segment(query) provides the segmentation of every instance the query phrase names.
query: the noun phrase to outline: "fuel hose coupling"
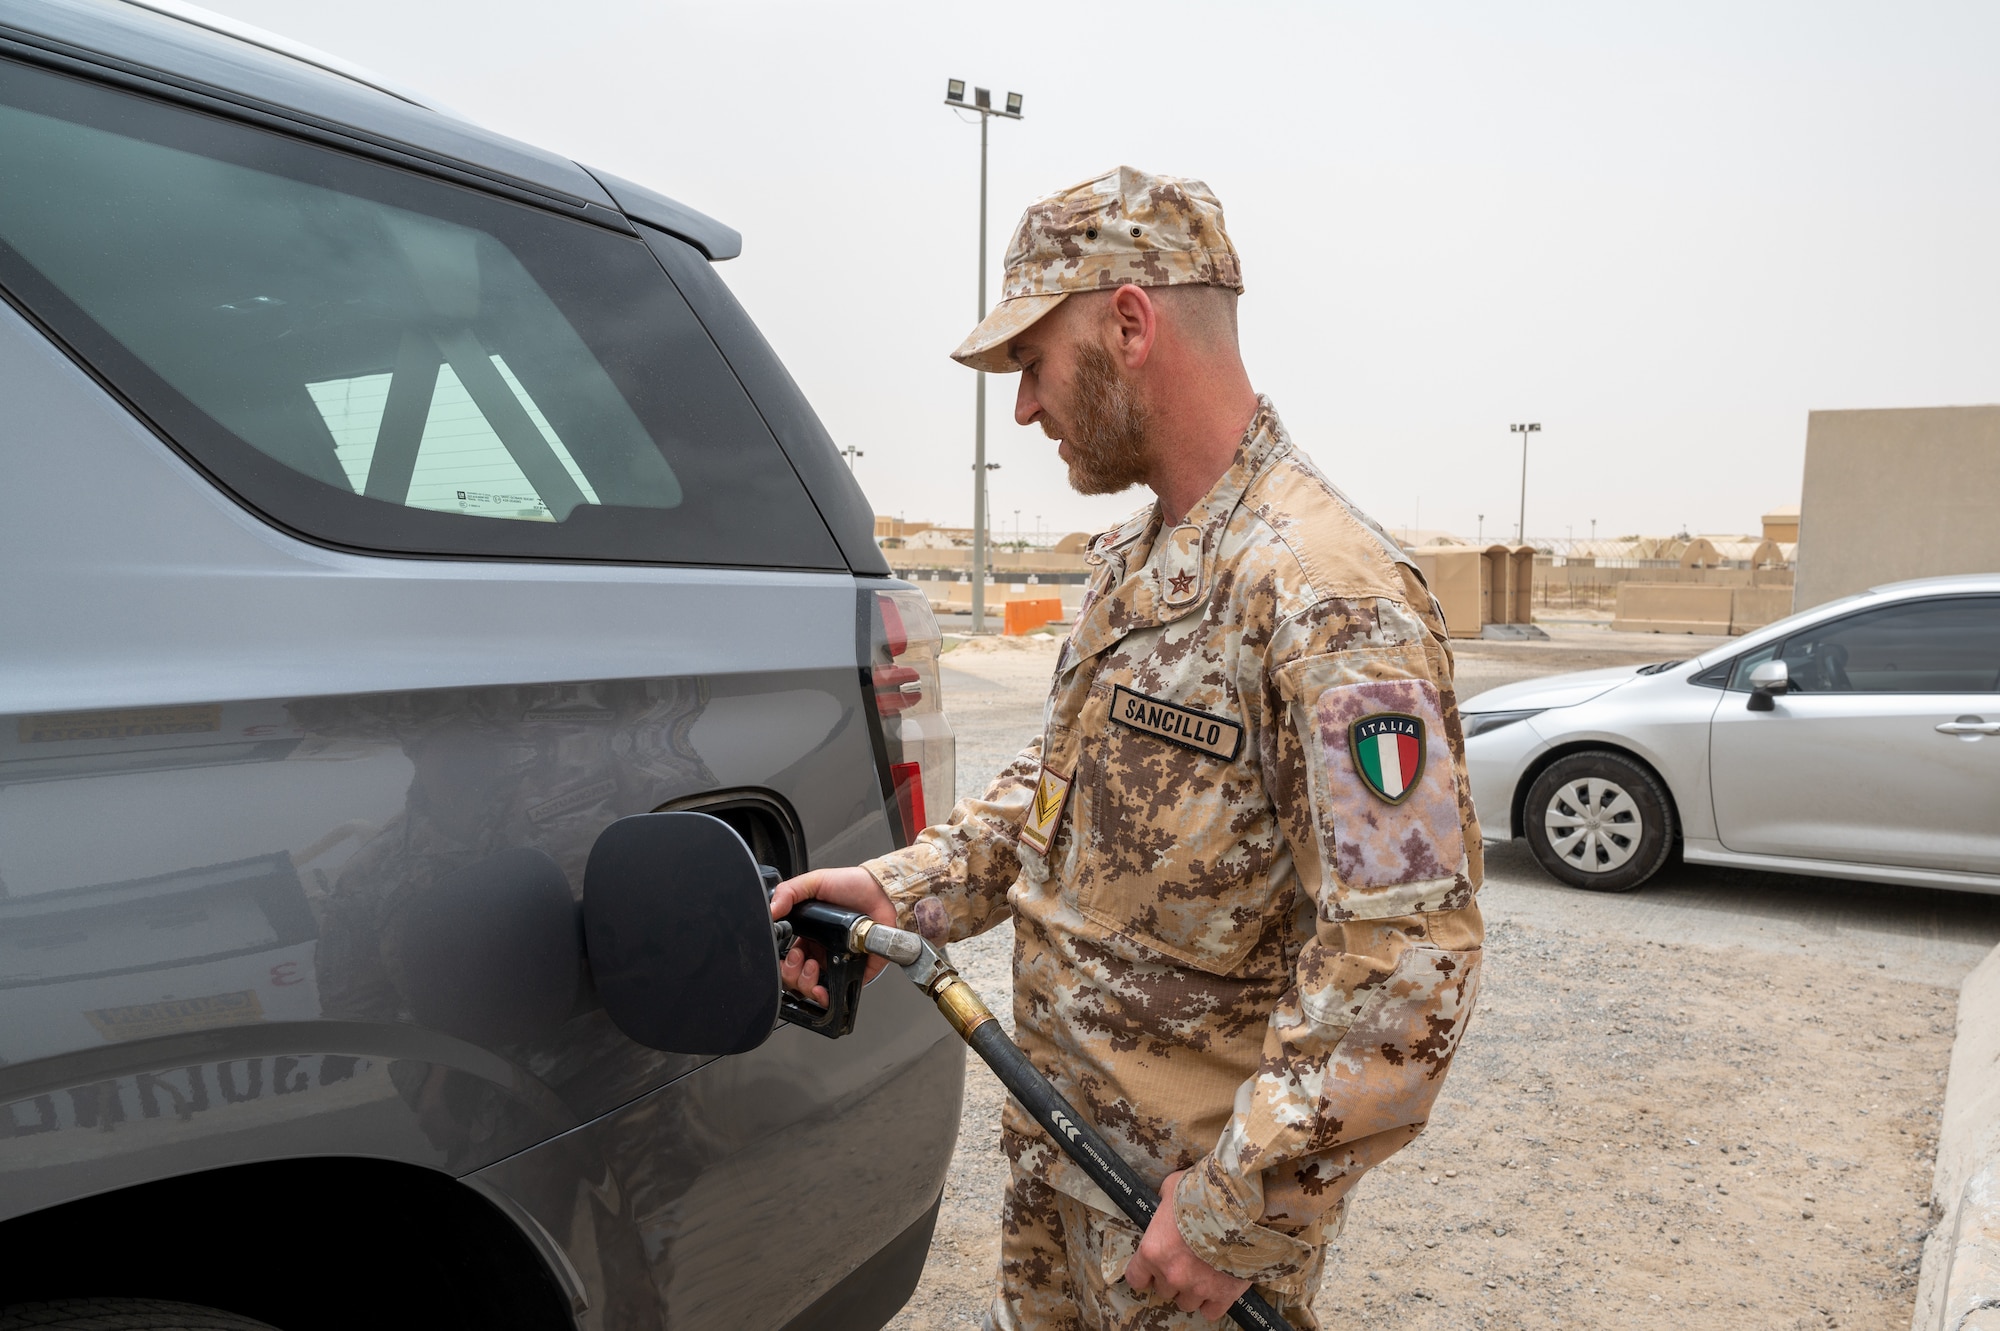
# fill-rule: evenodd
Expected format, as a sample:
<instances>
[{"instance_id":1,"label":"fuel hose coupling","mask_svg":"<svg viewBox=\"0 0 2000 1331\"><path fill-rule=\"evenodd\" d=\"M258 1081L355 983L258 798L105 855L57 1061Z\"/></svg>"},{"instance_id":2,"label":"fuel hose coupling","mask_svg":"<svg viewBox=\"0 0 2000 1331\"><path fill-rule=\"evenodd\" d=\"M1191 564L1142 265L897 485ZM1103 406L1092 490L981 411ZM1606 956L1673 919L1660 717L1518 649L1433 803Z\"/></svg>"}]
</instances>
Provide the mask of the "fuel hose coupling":
<instances>
[{"instance_id":1,"label":"fuel hose coupling","mask_svg":"<svg viewBox=\"0 0 2000 1331\"><path fill-rule=\"evenodd\" d=\"M870 954L883 957L892 964L906 966L919 961L924 944L920 935L879 923L863 915L850 928L847 945L851 954Z\"/></svg>"},{"instance_id":2,"label":"fuel hose coupling","mask_svg":"<svg viewBox=\"0 0 2000 1331\"><path fill-rule=\"evenodd\" d=\"M994 1020L993 1015L973 988L953 971L946 971L941 974L931 995L937 1006L961 1037L969 1041L975 1029L987 1022Z\"/></svg>"},{"instance_id":3,"label":"fuel hose coupling","mask_svg":"<svg viewBox=\"0 0 2000 1331\"><path fill-rule=\"evenodd\" d=\"M969 1039L973 1030L994 1018L975 990L959 976L942 951L915 933L878 923L864 916L850 926L848 944L851 953L878 955L903 968L906 974L938 1007L961 1037Z\"/></svg>"}]
</instances>

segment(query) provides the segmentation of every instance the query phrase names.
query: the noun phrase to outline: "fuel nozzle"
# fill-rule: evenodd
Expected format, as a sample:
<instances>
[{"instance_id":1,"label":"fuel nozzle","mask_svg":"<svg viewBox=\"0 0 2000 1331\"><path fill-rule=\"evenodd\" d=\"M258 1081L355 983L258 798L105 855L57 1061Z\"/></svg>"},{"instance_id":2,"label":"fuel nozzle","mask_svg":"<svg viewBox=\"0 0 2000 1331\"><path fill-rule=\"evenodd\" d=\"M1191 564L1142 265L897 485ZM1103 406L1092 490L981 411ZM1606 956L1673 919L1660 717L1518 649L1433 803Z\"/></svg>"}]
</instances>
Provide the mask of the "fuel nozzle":
<instances>
[{"instance_id":1,"label":"fuel nozzle","mask_svg":"<svg viewBox=\"0 0 2000 1331\"><path fill-rule=\"evenodd\" d=\"M781 958L800 942L815 945L814 954L820 965L820 981L829 996L825 1006L787 991L781 996L780 1019L835 1039L853 1031L869 955L860 942L874 922L866 916L817 900L796 903L784 919L772 923L774 945ZM780 880L776 870L759 865L767 900ZM884 937L877 946L890 946L892 941Z\"/></svg>"}]
</instances>

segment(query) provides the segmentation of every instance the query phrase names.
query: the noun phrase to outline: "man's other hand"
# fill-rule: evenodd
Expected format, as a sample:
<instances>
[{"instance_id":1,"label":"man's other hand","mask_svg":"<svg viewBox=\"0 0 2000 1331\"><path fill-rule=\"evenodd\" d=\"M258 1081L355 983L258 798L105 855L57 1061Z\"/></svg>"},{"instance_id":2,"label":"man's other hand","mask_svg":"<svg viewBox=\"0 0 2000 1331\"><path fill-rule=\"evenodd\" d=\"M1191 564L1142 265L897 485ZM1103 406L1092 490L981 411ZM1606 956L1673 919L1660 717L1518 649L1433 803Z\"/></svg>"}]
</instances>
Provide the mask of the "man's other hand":
<instances>
[{"instance_id":1,"label":"man's other hand","mask_svg":"<svg viewBox=\"0 0 2000 1331\"><path fill-rule=\"evenodd\" d=\"M1127 1268L1124 1280L1136 1292L1154 1291L1159 1298L1172 1299L1181 1311L1198 1312L1210 1322L1219 1321L1253 1283L1224 1273L1204 1262L1188 1248L1174 1221L1174 1199L1178 1182L1185 1170L1168 1175L1162 1184L1160 1204Z\"/></svg>"},{"instance_id":2,"label":"man's other hand","mask_svg":"<svg viewBox=\"0 0 2000 1331\"><path fill-rule=\"evenodd\" d=\"M865 914L878 923L895 928L898 919L893 905L875 877L862 867L814 870L779 884L771 899L771 916L775 920L784 918L798 901L815 900ZM825 1007L828 994L819 981L825 959L818 945L796 942L780 967L784 987ZM887 963L883 958L870 956L864 979L871 982Z\"/></svg>"}]
</instances>

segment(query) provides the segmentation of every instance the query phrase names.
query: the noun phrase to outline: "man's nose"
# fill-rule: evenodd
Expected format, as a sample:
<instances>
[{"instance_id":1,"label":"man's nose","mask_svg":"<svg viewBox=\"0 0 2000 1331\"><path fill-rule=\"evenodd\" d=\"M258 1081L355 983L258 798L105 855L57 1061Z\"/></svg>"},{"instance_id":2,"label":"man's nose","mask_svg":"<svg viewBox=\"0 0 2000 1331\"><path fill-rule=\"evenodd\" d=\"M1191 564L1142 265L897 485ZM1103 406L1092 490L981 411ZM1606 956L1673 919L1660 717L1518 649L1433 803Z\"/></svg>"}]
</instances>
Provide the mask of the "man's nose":
<instances>
[{"instance_id":1,"label":"man's nose","mask_svg":"<svg viewBox=\"0 0 2000 1331\"><path fill-rule=\"evenodd\" d=\"M1024 427L1033 423L1042 410L1030 382L1031 376L1024 371L1021 376L1017 389L1015 416L1017 424Z\"/></svg>"}]
</instances>

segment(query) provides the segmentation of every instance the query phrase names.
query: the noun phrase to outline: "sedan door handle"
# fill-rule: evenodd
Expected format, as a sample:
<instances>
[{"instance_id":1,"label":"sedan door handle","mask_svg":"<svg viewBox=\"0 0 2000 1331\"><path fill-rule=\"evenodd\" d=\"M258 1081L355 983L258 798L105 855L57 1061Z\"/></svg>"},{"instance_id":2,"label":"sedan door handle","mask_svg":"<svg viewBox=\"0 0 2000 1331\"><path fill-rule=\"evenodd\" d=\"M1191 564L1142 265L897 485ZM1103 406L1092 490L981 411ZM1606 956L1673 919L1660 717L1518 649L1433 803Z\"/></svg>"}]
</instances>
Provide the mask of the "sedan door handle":
<instances>
[{"instance_id":1,"label":"sedan door handle","mask_svg":"<svg viewBox=\"0 0 2000 1331\"><path fill-rule=\"evenodd\" d=\"M1938 724L1935 728L1938 733L1957 736L2000 735L2000 721L1986 721L1976 716L1962 716L1956 720Z\"/></svg>"}]
</instances>

